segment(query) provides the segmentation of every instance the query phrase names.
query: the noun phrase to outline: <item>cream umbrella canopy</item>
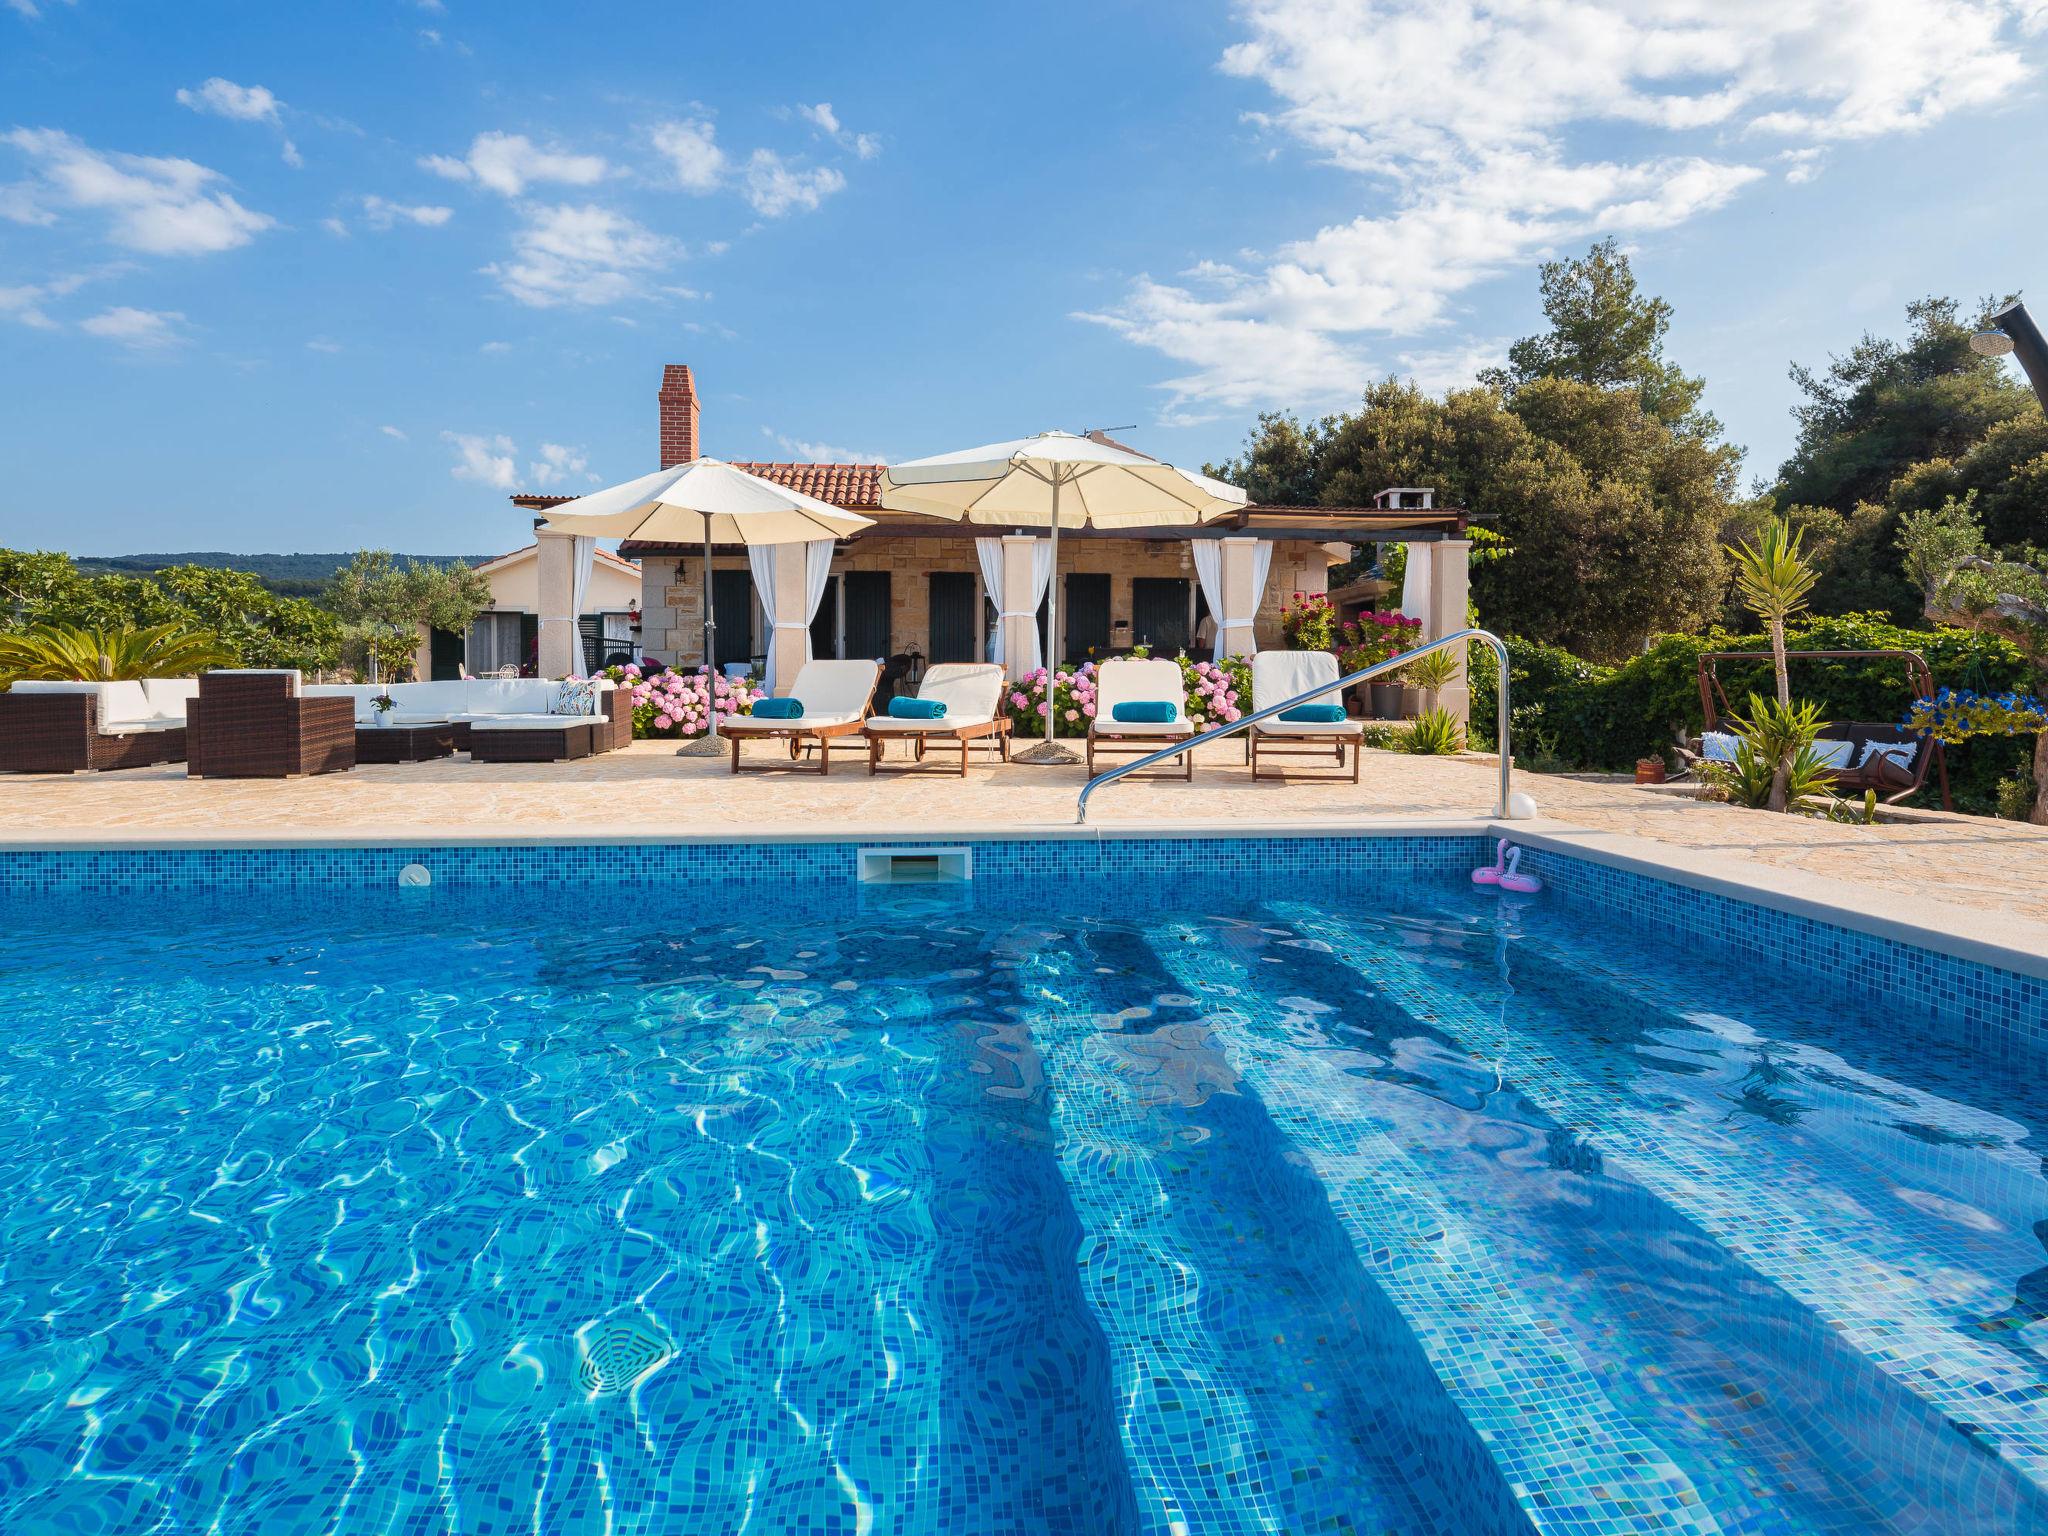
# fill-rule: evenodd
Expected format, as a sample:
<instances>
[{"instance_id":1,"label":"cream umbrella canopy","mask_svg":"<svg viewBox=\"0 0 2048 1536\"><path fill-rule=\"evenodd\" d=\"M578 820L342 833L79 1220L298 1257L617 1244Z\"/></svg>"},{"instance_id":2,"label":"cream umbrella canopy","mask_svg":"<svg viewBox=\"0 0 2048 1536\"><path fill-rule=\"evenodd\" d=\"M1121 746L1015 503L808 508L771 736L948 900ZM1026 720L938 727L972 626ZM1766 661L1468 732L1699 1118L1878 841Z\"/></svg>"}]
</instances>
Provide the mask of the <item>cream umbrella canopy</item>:
<instances>
[{"instance_id":1,"label":"cream umbrella canopy","mask_svg":"<svg viewBox=\"0 0 2048 1536\"><path fill-rule=\"evenodd\" d=\"M650 542L703 543L704 658L707 677L707 735L680 748L679 755L717 755L714 660L715 615L713 610L711 556L714 543L752 546L835 540L872 526L872 520L713 459L699 458L559 505L547 512L542 525L549 532L596 538L634 538Z\"/></svg>"},{"instance_id":2,"label":"cream umbrella canopy","mask_svg":"<svg viewBox=\"0 0 2048 1536\"><path fill-rule=\"evenodd\" d=\"M891 465L883 470L881 500L886 508L984 524L1050 529L1052 582L1048 590L1047 668L1057 669L1058 605L1058 538L1061 527L1107 529L1203 523L1243 508L1249 499L1241 488L1152 458L1098 437L1051 431L1029 437ZM1048 708L1045 741L1019 756L1020 761L1069 764L1079 759L1054 741L1056 724Z\"/></svg>"}]
</instances>

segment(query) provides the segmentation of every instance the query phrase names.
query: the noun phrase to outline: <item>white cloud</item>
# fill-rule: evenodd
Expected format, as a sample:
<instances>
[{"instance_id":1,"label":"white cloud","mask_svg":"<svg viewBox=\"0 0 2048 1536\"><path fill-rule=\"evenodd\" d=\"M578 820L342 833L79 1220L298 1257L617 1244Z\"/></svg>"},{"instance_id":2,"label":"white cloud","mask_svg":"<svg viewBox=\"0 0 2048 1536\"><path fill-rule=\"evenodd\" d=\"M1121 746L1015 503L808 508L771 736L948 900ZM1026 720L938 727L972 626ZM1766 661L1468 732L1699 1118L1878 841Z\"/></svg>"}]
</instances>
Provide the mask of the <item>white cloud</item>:
<instances>
[{"instance_id":1,"label":"white cloud","mask_svg":"<svg viewBox=\"0 0 2048 1536\"><path fill-rule=\"evenodd\" d=\"M557 483L574 474L583 474L587 469L587 456L582 450L558 444L544 442L540 448L540 458L528 463L530 481L537 486L546 486Z\"/></svg>"},{"instance_id":2,"label":"white cloud","mask_svg":"<svg viewBox=\"0 0 2048 1536\"><path fill-rule=\"evenodd\" d=\"M792 168L771 150L756 149L748 162L745 179L745 195L750 205L763 217L780 217L794 210L815 210L825 197L842 190L846 184L843 174L829 166L805 170Z\"/></svg>"},{"instance_id":3,"label":"white cloud","mask_svg":"<svg viewBox=\"0 0 2048 1536\"><path fill-rule=\"evenodd\" d=\"M81 322L79 327L88 334L138 349L156 349L171 346L183 340L184 314L174 311L158 312L123 306L109 308Z\"/></svg>"},{"instance_id":4,"label":"white cloud","mask_svg":"<svg viewBox=\"0 0 2048 1536\"><path fill-rule=\"evenodd\" d=\"M1167 383L1173 412L1199 401L1237 408L1276 401L1308 405L1345 397L1403 358L1434 370L1470 344L1381 353L1378 345L1448 327L1466 290L1573 242L1669 229L1722 207L1766 172L1748 151L1778 141L1762 158L1781 161L1794 184L1817 174L1825 143L1915 130L2010 94L2028 69L2008 46L2012 26L2039 27L2040 0L1667 0L1242 0L1237 11L1248 36L1221 57L1223 72L1266 86L1275 104L1247 121L1362 179L1359 214L1227 268L1210 262L1168 283L1140 276L1118 303L1086 316L1187 366ZM1606 154L1585 152L1596 129Z\"/></svg>"},{"instance_id":5,"label":"white cloud","mask_svg":"<svg viewBox=\"0 0 2048 1536\"><path fill-rule=\"evenodd\" d=\"M40 283L0 288L0 316L32 328L53 330L61 327L42 307L51 300L68 296L91 280L91 274L76 273L63 275Z\"/></svg>"},{"instance_id":6,"label":"white cloud","mask_svg":"<svg viewBox=\"0 0 2048 1536\"><path fill-rule=\"evenodd\" d=\"M316 337L308 340L305 344L307 350L325 354L337 354L343 351L343 345L329 338L325 337Z\"/></svg>"},{"instance_id":7,"label":"white cloud","mask_svg":"<svg viewBox=\"0 0 2048 1536\"><path fill-rule=\"evenodd\" d=\"M435 205L406 205L392 202L374 194L362 198L365 221L372 230L385 231L402 222L422 227L439 227L446 224L452 216L452 208Z\"/></svg>"},{"instance_id":8,"label":"white cloud","mask_svg":"<svg viewBox=\"0 0 2048 1536\"><path fill-rule=\"evenodd\" d=\"M723 180L727 167L725 153L715 144L713 124L701 119L659 123L650 132L654 148L668 161L675 183L690 192L705 193L714 190Z\"/></svg>"},{"instance_id":9,"label":"white cloud","mask_svg":"<svg viewBox=\"0 0 2048 1536\"><path fill-rule=\"evenodd\" d=\"M380 426L379 431L384 435L400 442L408 441L408 434L393 425L386 424Z\"/></svg>"},{"instance_id":10,"label":"white cloud","mask_svg":"<svg viewBox=\"0 0 2048 1536\"><path fill-rule=\"evenodd\" d=\"M443 40L442 35L437 29L423 28L417 33L421 40L431 47L439 47Z\"/></svg>"},{"instance_id":11,"label":"white cloud","mask_svg":"<svg viewBox=\"0 0 2048 1536\"><path fill-rule=\"evenodd\" d=\"M333 236L346 239L350 237L350 232L346 223L340 218L331 216L321 219L321 227Z\"/></svg>"},{"instance_id":12,"label":"white cloud","mask_svg":"<svg viewBox=\"0 0 2048 1536\"><path fill-rule=\"evenodd\" d=\"M512 440L502 435L491 437L442 431L442 439L455 447L457 458L451 469L451 477L475 481L506 491L517 489L516 447Z\"/></svg>"},{"instance_id":13,"label":"white cloud","mask_svg":"<svg viewBox=\"0 0 2048 1536\"><path fill-rule=\"evenodd\" d=\"M48 205L102 212L109 220L109 237L120 245L157 254L202 254L237 248L276 223L269 216L249 210L215 185L223 180L217 172L186 159L142 156L93 150L64 131L45 129L15 129L0 138L30 159L41 179L30 188L15 187L16 201L0 205L0 211L20 222L50 222Z\"/></svg>"},{"instance_id":14,"label":"white cloud","mask_svg":"<svg viewBox=\"0 0 2048 1536\"><path fill-rule=\"evenodd\" d=\"M841 146L852 151L862 160L873 159L880 151L880 142L874 135L849 132L843 125L829 101L811 105L799 104L795 110L800 117L809 122L823 134Z\"/></svg>"},{"instance_id":15,"label":"white cloud","mask_svg":"<svg viewBox=\"0 0 2048 1536\"><path fill-rule=\"evenodd\" d=\"M42 14L36 0L5 0L5 4L16 13L28 19L36 19ZM67 4L75 4L77 0L63 0Z\"/></svg>"},{"instance_id":16,"label":"white cloud","mask_svg":"<svg viewBox=\"0 0 2048 1536\"><path fill-rule=\"evenodd\" d=\"M571 153L557 147L540 148L523 135L489 132L477 135L465 157L427 156L419 162L423 168L449 179L474 182L507 197L518 197L530 184L549 183L580 186L596 184L611 174L610 165L600 156Z\"/></svg>"},{"instance_id":17,"label":"white cloud","mask_svg":"<svg viewBox=\"0 0 2048 1536\"><path fill-rule=\"evenodd\" d=\"M177 101L191 110L242 122L263 123L282 130L281 103L270 90L259 85L245 87L220 77L211 77L196 90L181 88L175 93ZM304 160L294 143L286 136L281 141L281 156L288 165L299 169Z\"/></svg>"},{"instance_id":18,"label":"white cloud","mask_svg":"<svg viewBox=\"0 0 2048 1536\"><path fill-rule=\"evenodd\" d=\"M479 351L486 355L497 355L509 352L511 348L511 343L495 340L486 342L480 346Z\"/></svg>"},{"instance_id":19,"label":"white cloud","mask_svg":"<svg viewBox=\"0 0 2048 1536\"><path fill-rule=\"evenodd\" d=\"M887 456L840 447L819 441L797 439L764 426L761 432L779 447L781 451L799 461L865 464L882 464L888 462Z\"/></svg>"},{"instance_id":20,"label":"white cloud","mask_svg":"<svg viewBox=\"0 0 2048 1536\"><path fill-rule=\"evenodd\" d=\"M595 205L530 205L522 209L523 226L515 237L513 258L484 268L514 300L536 307L610 304L632 296L640 287L639 275L659 268L678 253L674 244L626 217Z\"/></svg>"}]
</instances>

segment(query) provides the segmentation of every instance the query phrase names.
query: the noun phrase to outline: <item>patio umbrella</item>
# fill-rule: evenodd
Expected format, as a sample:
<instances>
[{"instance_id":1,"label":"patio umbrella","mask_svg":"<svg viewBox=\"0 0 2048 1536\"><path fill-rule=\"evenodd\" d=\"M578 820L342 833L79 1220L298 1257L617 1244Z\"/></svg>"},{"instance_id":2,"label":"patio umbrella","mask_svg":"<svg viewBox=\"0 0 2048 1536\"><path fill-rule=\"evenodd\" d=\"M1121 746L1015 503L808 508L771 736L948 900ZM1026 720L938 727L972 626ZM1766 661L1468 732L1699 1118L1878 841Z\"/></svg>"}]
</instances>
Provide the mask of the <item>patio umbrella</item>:
<instances>
[{"instance_id":1,"label":"patio umbrella","mask_svg":"<svg viewBox=\"0 0 2048 1536\"><path fill-rule=\"evenodd\" d=\"M707 735L680 748L679 755L717 755L714 660L715 617L713 608L711 555L714 542L755 546L835 540L873 525L871 520L713 459L698 458L562 504L548 511L543 524L548 531L592 537L703 544L704 659L707 676Z\"/></svg>"},{"instance_id":2,"label":"patio umbrella","mask_svg":"<svg viewBox=\"0 0 2048 1536\"><path fill-rule=\"evenodd\" d=\"M1106 529L1202 523L1243 508L1248 499L1243 489L1157 460L1102 438L1052 431L1034 436L886 466L881 477L883 507L978 523L1050 528L1052 583L1048 590L1047 668L1057 667L1058 538L1061 527ZM1021 762L1073 763L1078 757L1056 744L1054 715L1048 709L1045 742L1018 756Z\"/></svg>"}]
</instances>

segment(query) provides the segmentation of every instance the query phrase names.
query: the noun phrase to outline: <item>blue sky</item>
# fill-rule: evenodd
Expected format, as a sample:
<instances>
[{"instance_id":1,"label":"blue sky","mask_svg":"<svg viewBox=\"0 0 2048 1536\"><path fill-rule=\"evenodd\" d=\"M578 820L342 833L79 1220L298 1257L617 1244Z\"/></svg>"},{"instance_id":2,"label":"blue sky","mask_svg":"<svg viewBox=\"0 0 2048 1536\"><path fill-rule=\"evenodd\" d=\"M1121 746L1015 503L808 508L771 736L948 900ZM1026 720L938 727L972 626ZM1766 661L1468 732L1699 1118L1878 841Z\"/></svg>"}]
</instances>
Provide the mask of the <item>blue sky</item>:
<instances>
[{"instance_id":1,"label":"blue sky","mask_svg":"<svg viewBox=\"0 0 2048 1536\"><path fill-rule=\"evenodd\" d=\"M1333 409L1388 372L1456 384L1537 325L1535 265L1612 232L1631 246L1642 280L1677 306L1670 353L1709 380L1708 402L1767 474L1791 442L1789 361L1820 362L1870 328L1897 332L1909 298L2022 289L2047 259L2039 181L2048 0L1566 0L1541 8L1466 0L1263 0L1072 6L601 5L364 0L348 7L0 0L0 542L93 552L354 548L484 553L524 542L507 489L577 491L651 469L659 366L692 363L704 398L704 451L727 458L910 457L1043 428L1136 425L1124 436L1185 464L1232 452L1261 408Z\"/></svg>"}]
</instances>

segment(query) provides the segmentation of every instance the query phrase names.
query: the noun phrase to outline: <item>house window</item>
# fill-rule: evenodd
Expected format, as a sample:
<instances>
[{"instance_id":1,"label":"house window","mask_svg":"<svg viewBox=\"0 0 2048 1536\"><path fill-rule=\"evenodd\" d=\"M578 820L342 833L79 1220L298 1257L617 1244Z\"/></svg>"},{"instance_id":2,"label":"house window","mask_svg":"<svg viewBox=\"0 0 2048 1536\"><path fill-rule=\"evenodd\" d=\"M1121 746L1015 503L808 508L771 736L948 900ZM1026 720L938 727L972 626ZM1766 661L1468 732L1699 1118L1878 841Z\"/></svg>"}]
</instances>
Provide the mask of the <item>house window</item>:
<instances>
[{"instance_id":1,"label":"house window","mask_svg":"<svg viewBox=\"0 0 2048 1536\"><path fill-rule=\"evenodd\" d=\"M1190 644L1190 582L1184 578L1139 578L1132 580L1133 643L1147 645L1155 655L1173 656Z\"/></svg>"},{"instance_id":2,"label":"house window","mask_svg":"<svg viewBox=\"0 0 2048 1536\"><path fill-rule=\"evenodd\" d=\"M479 614L469 629L466 645L465 665L472 675L484 675L508 666L516 668L523 664L522 635L522 615L517 612L494 611Z\"/></svg>"}]
</instances>

